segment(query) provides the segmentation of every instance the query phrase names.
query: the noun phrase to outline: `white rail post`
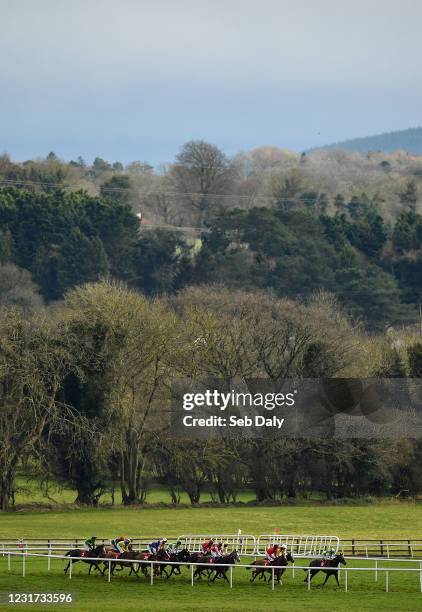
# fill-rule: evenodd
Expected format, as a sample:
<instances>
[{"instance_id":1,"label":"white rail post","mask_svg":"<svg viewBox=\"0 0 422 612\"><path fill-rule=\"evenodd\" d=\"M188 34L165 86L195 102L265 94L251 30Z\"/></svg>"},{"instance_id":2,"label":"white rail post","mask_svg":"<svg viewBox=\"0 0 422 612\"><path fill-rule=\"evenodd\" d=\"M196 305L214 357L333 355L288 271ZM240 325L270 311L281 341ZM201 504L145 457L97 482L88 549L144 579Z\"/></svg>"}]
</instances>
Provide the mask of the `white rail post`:
<instances>
[{"instance_id":1,"label":"white rail post","mask_svg":"<svg viewBox=\"0 0 422 612\"><path fill-rule=\"evenodd\" d=\"M50 571L51 567L51 551L52 553L51 547L51 543L49 540L48 549L48 553L47 570Z\"/></svg>"},{"instance_id":2,"label":"white rail post","mask_svg":"<svg viewBox=\"0 0 422 612\"><path fill-rule=\"evenodd\" d=\"M233 586L233 566L230 566L230 588L234 587Z\"/></svg>"},{"instance_id":3,"label":"white rail post","mask_svg":"<svg viewBox=\"0 0 422 612\"><path fill-rule=\"evenodd\" d=\"M377 583L378 579L378 560L375 560L375 580Z\"/></svg>"},{"instance_id":4,"label":"white rail post","mask_svg":"<svg viewBox=\"0 0 422 612\"><path fill-rule=\"evenodd\" d=\"M386 574L386 592L389 592L389 573L387 569Z\"/></svg>"},{"instance_id":5,"label":"white rail post","mask_svg":"<svg viewBox=\"0 0 422 612\"><path fill-rule=\"evenodd\" d=\"M312 570L308 569L308 592L311 588L311 571ZM308 564L309 566L309 561Z\"/></svg>"},{"instance_id":6,"label":"white rail post","mask_svg":"<svg viewBox=\"0 0 422 612\"><path fill-rule=\"evenodd\" d=\"M26 569L25 554L23 554L22 559L22 576L25 577Z\"/></svg>"},{"instance_id":7,"label":"white rail post","mask_svg":"<svg viewBox=\"0 0 422 612\"><path fill-rule=\"evenodd\" d=\"M108 582L111 582L111 559L109 559L108 564Z\"/></svg>"},{"instance_id":8,"label":"white rail post","mask_svg":"<svg viewBox=\"0 0 422 612\"><path fill-rule=\"evenodd\" d=\"M153 585L154 571L153 562L151 562L151 571L150 584Z\"/></svg>"},{"instance_id":9,"label":"white rail post","mask_svg":"<svg viewBox=\"0 0 422 612\"><path fill-rule=\"evenodd\" d=\"M7 556L8 556L8 571L12 570L11 569L11 558L10 551Z\"/></svg>"},{"instance_id":10,"label":"white rail post","mask_svg":"<svg viewBox=\"0 0 422 612\"><path fill-rule=\"evenodd\" d=\"M193 588L194 584L194 567L192 563L191 565L191 585Z\"/></svg>"},{"instance_id":11,"label":"white rail post","mask_svg":"<svg viewBox=\"0 0 422 612\"><path fill-rule=\"evenodd\" d=\"M274 572L275 574L274 565L272 568L272 590L274 590Z\"/></svg>"},{"instance_id":12,"label":"white rail post","mask_svg":"<svg viewBox=\"0 0 422 612\"><path fill-rule=\"evenodd\" d=\"M70 561L69 574L69 579L73 578L72 577L72 569L73 561L71 557Z\"/></svg>"},{"instance_id":13,"label":"white rail post","mask_svg":"<svg viewBox=\"0 0 422 612\"><path fill-rule=\"evenodd\" d=\"M295 566L293 562L292 569L292 578L295 578Z\"/></svg>"},{"instance_id":14,"label":"white rail post","mask_svg":"<svg viewBox=\"0 0 422 612\"><path fill-rule=\"evenodd\" d=\"M420 591L422 594L422 563L420 563L420 569L419 573L420 583Z\"/></svg>"}]
</instances>

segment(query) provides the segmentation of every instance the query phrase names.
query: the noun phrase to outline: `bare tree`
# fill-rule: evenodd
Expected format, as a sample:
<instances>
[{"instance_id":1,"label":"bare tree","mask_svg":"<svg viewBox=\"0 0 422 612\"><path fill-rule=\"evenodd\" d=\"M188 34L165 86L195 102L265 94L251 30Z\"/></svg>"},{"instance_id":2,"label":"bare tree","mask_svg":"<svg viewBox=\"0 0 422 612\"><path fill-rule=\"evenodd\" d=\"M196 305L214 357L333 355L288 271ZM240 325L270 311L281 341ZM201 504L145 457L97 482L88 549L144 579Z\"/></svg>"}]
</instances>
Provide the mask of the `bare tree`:
<instances>
[{"instance_id":1,"label":"bare tree","mask_svg":"<svg viewBox=\"0 0 422 612\"><path fill-rule=\"evenodd\" d=\"M201 140L196 141L190 141L185 144L176 158L176 162L172 168L172 174L177 190L182 193L191 206L196 211L201 227L209 216L213 205L219 206L224 204L223 200L217 196L228 190L234 170L227 156L218 147Z\"/></svg>"},{"instance_id":2,"label":"bare tree","mask_svg":"<svg viewBox=\"0 0 422 612\"><path fill-rule=\"evenodd\" d=\"M72 420L74 416L71 411L58 401L58 394L65 376L72 368L72 359L57 332L57 327L49 321L45 315L41 315L34 319L25 319L21 310L9 310L1 312L0 319L0 510L7 510L13 497L15 477L19 462L24 456L33 452L47 430L51 432Z\"/></svg>"}]
</instances>

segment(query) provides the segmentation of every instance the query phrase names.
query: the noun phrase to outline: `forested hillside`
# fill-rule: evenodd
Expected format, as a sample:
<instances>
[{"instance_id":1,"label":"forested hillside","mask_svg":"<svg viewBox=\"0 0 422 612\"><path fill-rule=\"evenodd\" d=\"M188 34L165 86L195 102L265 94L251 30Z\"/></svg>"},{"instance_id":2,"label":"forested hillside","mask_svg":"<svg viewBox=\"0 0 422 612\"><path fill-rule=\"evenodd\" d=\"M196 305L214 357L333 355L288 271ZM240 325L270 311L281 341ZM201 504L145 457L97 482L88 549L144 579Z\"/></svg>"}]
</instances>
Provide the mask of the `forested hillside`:
<instances>
[{"instance_id":1,"label":"forested hillside","mask_svg":"<svg viewBox=\"0 0 422 612\"><path fill-rule=\"evenodd\" d=\"M52 153L44 160L13 163L6 155L0 159L0 299L3 304L19 303L29 309L36 308L42 298L47 302L60 300L74 286L104 278L116 278L147 295L174 293L189 285L217 283L240 289L269 291L275 296L308 299L318 289L333 293L353 316L364 320L370 329L416 322L422 295L422 221L420 202L422 175L422 157L384 154L364 155L330 152L299 156L277 149L258 149L229 159L220 149L205 142L186 142L174 163L156 172L147 163L111 164L97 157L92 166L79 159L65 164Z\"/></svg>"},{"instance_id":2,"label":"forested hillside","mask_svg":"<svg viewBox=\"0 0 422 612\"><path fill-rule=\"evenodd\" d=\"M359 138L347 140L327 145L320 148L325 150L336 149L359 152L380 151L393 153L399 151L404 151L413 154L422 155L422 128L418 127L398 131L390 132Z\"/></svg>"}]
</instances>

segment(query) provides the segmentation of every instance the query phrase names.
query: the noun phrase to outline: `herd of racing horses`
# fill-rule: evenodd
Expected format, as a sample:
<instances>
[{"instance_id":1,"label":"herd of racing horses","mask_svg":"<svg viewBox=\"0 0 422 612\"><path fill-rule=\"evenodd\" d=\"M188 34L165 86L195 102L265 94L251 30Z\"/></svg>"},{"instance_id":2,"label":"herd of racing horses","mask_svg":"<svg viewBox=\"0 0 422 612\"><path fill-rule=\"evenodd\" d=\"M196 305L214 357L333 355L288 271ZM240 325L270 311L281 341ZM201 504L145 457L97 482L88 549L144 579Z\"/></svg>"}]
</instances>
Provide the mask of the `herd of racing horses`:
<instances>
[{"instance_id":1,"label":"herd of racing horses","mask_svg":"<svg viewBox=\"0 0 422 612\"><path fill-rule=\"evenodd\" d=\"M240 561L239 553L235 550L218 558L199 552L190 552L185 548L177 552L170 552L163 549L152 555L149 551L136 551L130 546L128 550L119 554L102 544L97 546L91 551L76 549L67 552L65 556L72 557L72 563L83 561L89 565L89 575L91 570L98 571L103 575L110 568L111 575L126 568L130 570L129 575L134 575L139 579L139 570L147 579L149 575L149 568L154 572L154 576L160 576L169 579L173 574L177 575L181 574L180 564L185 563L195 566L193 577L197 579L207 578L209 583L213 583L216 579L220 578L229 583L227 576L229 567ZM274 581L279 584L289 562L294 564L294 559L291 552L277 556L272 562L265 559L258 559L249 564L254 568L244 568L253 572L249 581L254 582L256 578L269 582L274 572ZM308 570L304 582L311 580L320 571L326 574L324 586L330 576L334 576L339 587L338 571L339 565L347 565L343 554L337 554L330 560L314 559L308 565L313 569ZM66 575L71 563L70 559L64 571Z\"/></svg>"}]
</instances>

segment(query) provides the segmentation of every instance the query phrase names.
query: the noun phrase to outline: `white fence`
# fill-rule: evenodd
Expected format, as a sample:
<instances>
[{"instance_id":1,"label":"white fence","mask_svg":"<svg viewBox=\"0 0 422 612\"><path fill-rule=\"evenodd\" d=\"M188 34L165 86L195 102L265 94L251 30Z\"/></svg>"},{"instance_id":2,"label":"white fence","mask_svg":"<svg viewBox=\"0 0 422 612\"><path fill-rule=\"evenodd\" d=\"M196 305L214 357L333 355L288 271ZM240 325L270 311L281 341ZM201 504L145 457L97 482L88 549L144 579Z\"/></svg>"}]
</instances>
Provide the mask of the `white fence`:
<instances>
[{"instance_id":1,"label":"white fence","mask_svg":"<svg viewBox=\"0 0 422 612\"><path fill-rule=\"evenodd\" d=\"M311 535L271 534L263 534L257 537L247 534L185 534L179 537L188 550L192 552L200 549L202 542L211 537L227 543L238 550L240 554L256 556L264 553L266 547L270 542L286 543L291 552L298 557L321 555L325 547L333 547L336 551L341 550L347 558L364 558L371 559L390 558L394 559L405 558L422 559L422 540L407 540L397 541L385 539L381 540L361 540L357 539L341 540L335 536ZM85 538L40 539L23 540L11 539L0 541L0 555L8 551L17 552L61 553L78 548L83 548ZM159 538L151 536L142 538L132 537L133 546L135 550L145 549L150 541ZM97 538L98 544L111 545L109 538ZM169 542L175 542L177 537L168 537Z\"/></svg>"},{"instance_id":2,"label":"white fence","mask_svg":"<svg viewBox=\"0 0 422 612\"><path fill-rule=\"evenodd\" d=\"M422 560L417 568L378 567L350 567L344 566L337 568L338 576L343 576L344 591L349 591L349 574L356 572L374 572L375 581L378 581L378 574L384 572L385 578L385 591L389 593L390 575L399 572L412 573L419 576L419 592L422 593ZM72 573L73 561L81 561L81 557L70 557L62 555L50 555L20 552L6 552L8 570L11 571L11 557L17 556L22 558L22 577L26 576L28 558L47 558L49 570L52 558L70 562L68 578L72 580ZM150 584L154 585L154 567L162 565L167 566L176 565L180 567L185 566L190 568L191 580L191 586L194 587L194 580L195 564L184 562L129 560L125 558L124 563L128 565L132 564L137 565L144 564L150 568ZM218 568L227 567L229 575L228 582L231 589L233 586L233 576L234 570L257 569L256 565L246 564L224 564L219 563ZM119 559L102 559L85 557L84 561L102 562L108 566L107 579L110 583L113 574L111 568L113 563L119 563ZM294 578L296 570L310 570L317 568L307 565L291 565L280 568L292 572ZM265 569L271 572L271 585L273 591L275 587L276 572L280 567L272 566ZM307 572L307 588L311 591L311 573ZM208 567L213 570L217 569L215 564L198 564L203 568ZM416 563L408 559L404 561Z\"/></svg>"},{"instance_id":3,"label":"white fence","mask_svg":"<svg viewBox=\"0 0 422 612\"><path fill-rule=\"evenodd\" d=\"M340 545L340 541L338 537L329 535L302 535L280 534L263 534L258 536L256 546L256 552L259 554L264 554L267 547L271 544L286 544L288 549L294 556L303 557L320 555L328 548L332 548L337 553Z\"/></svg>"},{"instance_id":4,"label":"white fence","mask_svg":"<svg viewBox=\"0 0 422 612\"><path fill-rule=\"evenodd\" d=\"M212 538L214 541L226 543L233 549L237 550L240 555L254 555L256 552L256 537L248 534L244 535L238 533L236 534L194 534L182 535L178 538L182 543L183 548L185 548L190 552L202 551L202 544Z\"/></svg>"}]
</instances>

